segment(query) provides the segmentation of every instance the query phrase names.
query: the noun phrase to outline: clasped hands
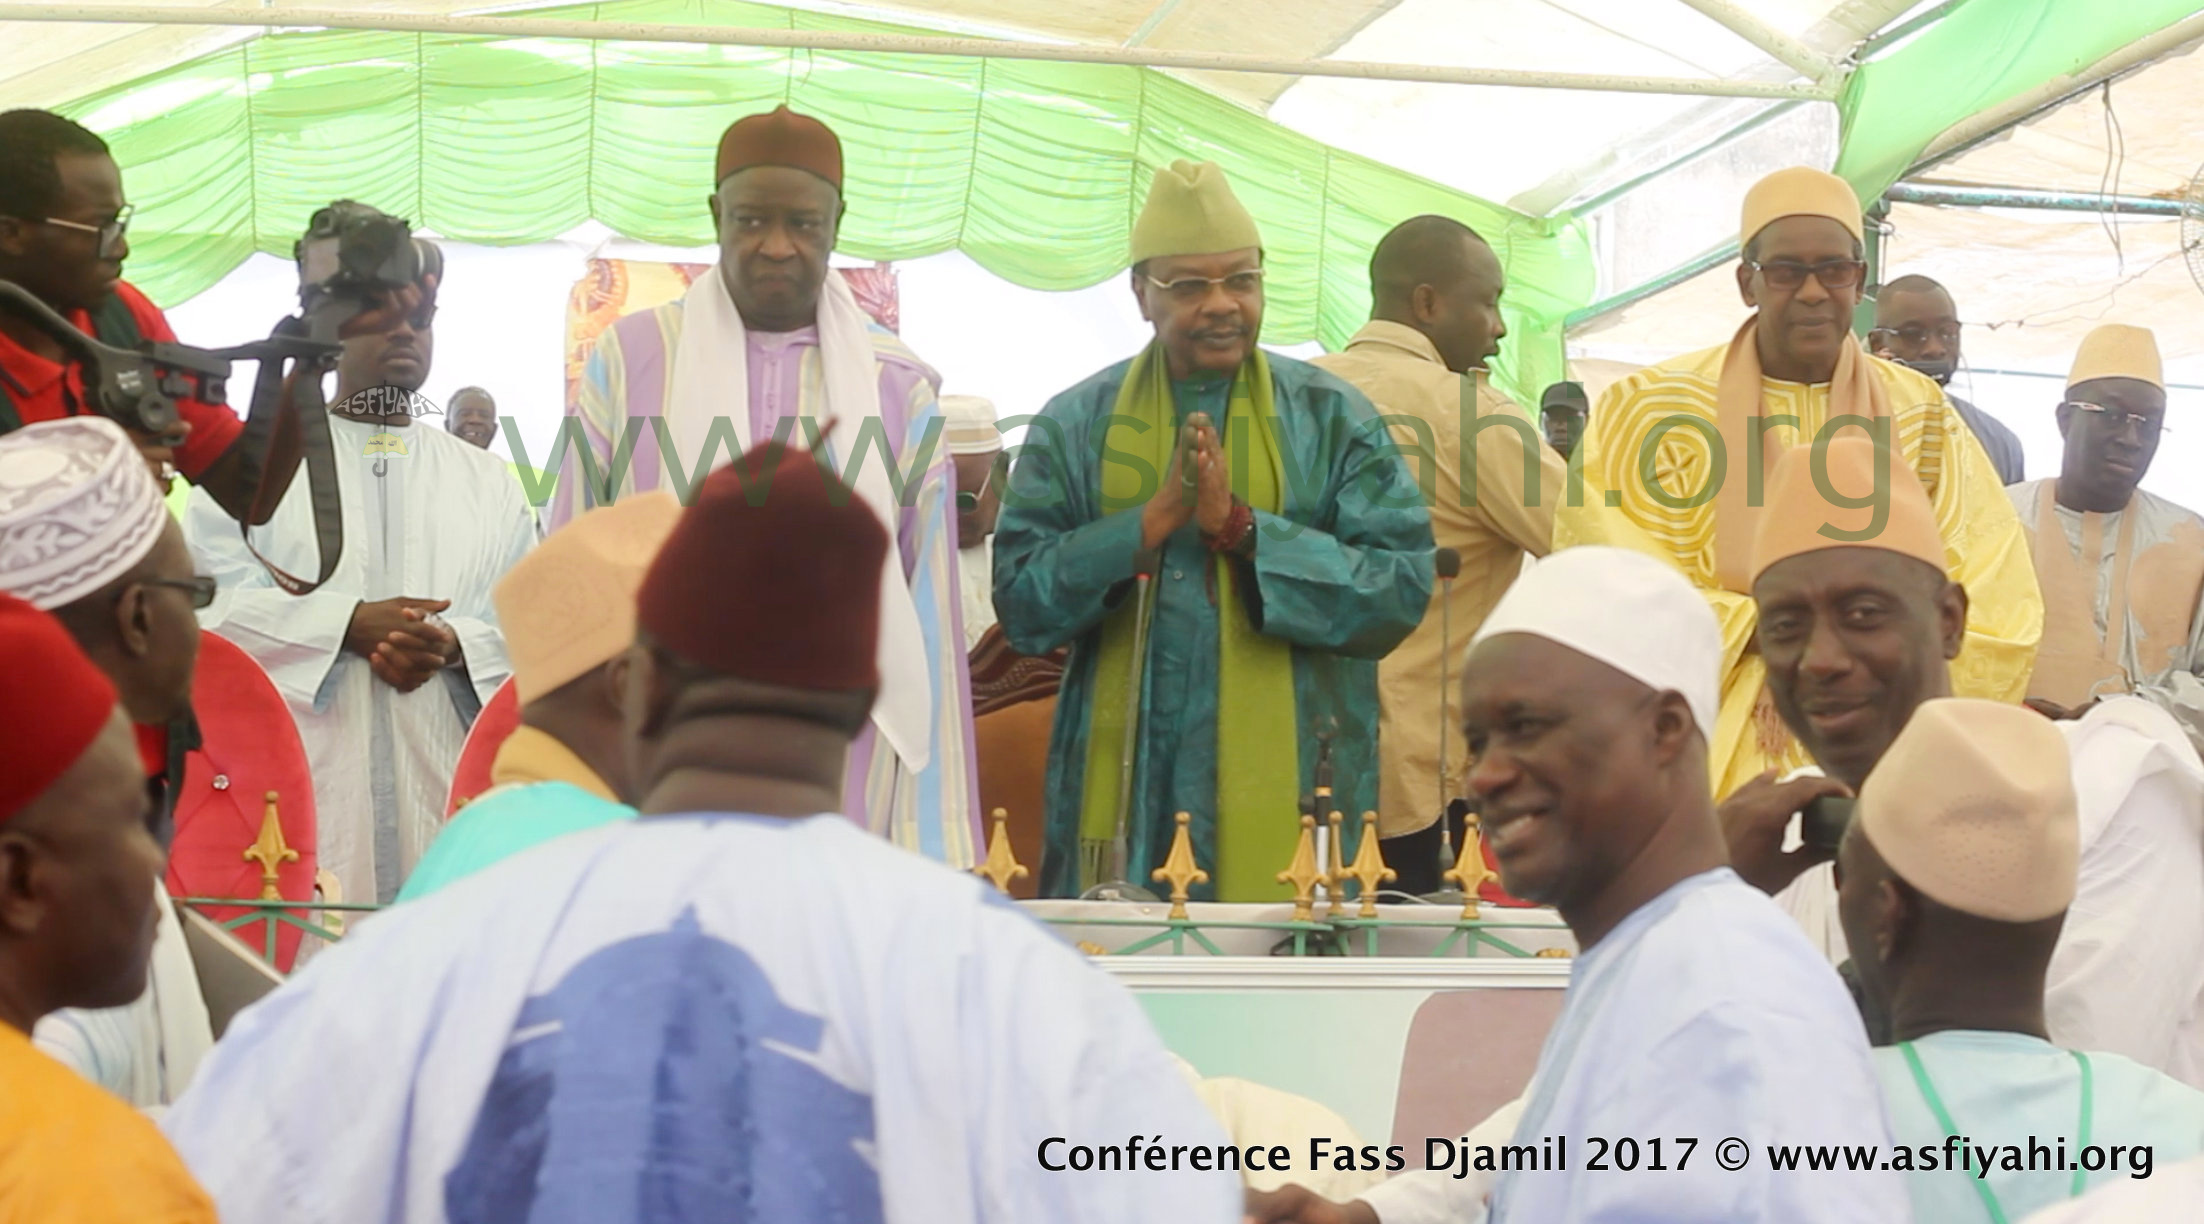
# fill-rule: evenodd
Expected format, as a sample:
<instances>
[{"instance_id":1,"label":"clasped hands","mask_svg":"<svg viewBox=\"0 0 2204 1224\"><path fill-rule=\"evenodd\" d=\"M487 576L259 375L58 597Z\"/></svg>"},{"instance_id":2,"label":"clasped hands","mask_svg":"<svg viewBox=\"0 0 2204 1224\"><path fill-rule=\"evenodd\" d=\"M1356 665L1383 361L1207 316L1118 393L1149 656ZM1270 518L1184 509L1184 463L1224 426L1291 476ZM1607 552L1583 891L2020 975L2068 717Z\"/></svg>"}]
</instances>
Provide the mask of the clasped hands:
<instances>
[{"instance_id":1,"label":"clasped hands","mask_svg":"<svg viewBox=\"0 0 2204 1224\"><path fill-rule=\"evenodd\" d=\"M1215 537L1227 527L1233 510L1234 498L1219 435L1206 413L1192 413L1183 424L1161 487L1142 510L1143 548L1156 548L1188 522L1195 522L1205 537ZM1193 463L1195 476L1193 493L1186 490L1186 464Z\"/></svg>"},{"instance_id":2,"label":"clasped hands","mask_svg":"<svg viewBox=\"0 0 2204 1224\"><path fill-rule=\"evenodd\" d=\"M344 648L367 659L375 676L401 692L413 692L443 668L462 662L458 640L452 629L431 617L449 608L450 601L399 597L356 604L346 635Z\"/></svg>"}]
</instances>

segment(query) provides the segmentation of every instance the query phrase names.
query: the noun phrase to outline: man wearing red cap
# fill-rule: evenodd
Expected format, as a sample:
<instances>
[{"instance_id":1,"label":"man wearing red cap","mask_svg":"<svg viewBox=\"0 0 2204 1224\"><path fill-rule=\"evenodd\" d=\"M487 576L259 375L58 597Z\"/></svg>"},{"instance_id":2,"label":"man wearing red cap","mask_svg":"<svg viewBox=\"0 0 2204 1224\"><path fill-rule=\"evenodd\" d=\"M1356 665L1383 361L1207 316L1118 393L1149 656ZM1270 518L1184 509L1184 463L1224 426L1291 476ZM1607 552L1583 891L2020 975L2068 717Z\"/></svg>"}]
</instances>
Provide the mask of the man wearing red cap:
<instances>
[{"instance_id":1,"label":"man wearing red cap","mask_svg":"<svg viewBox=\"0 0 2204 1224\"><path fill-rule=\"evenodd\" d=\"M1161 1135L1174 1145L1224 1143L1130 995L976 879L881 844L836 814L845 761L882 679L874 660L887 532L809 453L768 446L711 475L657 554L640 589L623 712L641 819L568 835L376 918L237 1022L165 1125L231 1224L577 1219L603 1224L741 1219L804 1221L1237 1221L1238 1180L1212 1162L1126 1162L1107 1176L1062 1172L1075 1149ZM345 1142L326 1142L329 1103L344 1103Z\"/></svg>"},{"instance_id":2,"label":"man wearing red cap","mask_svg":"<svg viewBox=\"0 0 2204 1224\"><path fill-rule=\"evenodd\" d=\"M0 710L0 956L0 1208L10 1220L214 1222L212 1206L148 1120L32 1047L28 1035L41 1016L67 1007L106 1008L124 1005L144 991L155 926L155 884L163 868L162 851L149 832L150 807L131 729L112 685L51 616L12 596L0 595L0 673L8 676L8 698Z\"/></svg>"},{"instance_id":3,"label":"man wearing red cap","mask_svg":"<svg viewBox=\"0 0 2204 1224\"><path fill-rule=\"evenodd\" d=\"M841 142L824 123L782 107L735 122L720 139L709 206L718 237L720 260L681 300L622 318L601 335L585 370L578 410L581 429L564 431L546 465L561 471L547 526L553 530L582 510L638 491L669 490L686 503L705 473L767 438L822 448L896 542L883 562L878 661L883 677L869 725L852 748L838 811L898 844L961 868L975 862L978 820L967 659L960 619L954 471L940 437L939 376L894 336L867 319L844 279L828 267L845 206ZM829 419L842 421L833 437L821 440L817 428Z\"/></svg>"}]
</instances>

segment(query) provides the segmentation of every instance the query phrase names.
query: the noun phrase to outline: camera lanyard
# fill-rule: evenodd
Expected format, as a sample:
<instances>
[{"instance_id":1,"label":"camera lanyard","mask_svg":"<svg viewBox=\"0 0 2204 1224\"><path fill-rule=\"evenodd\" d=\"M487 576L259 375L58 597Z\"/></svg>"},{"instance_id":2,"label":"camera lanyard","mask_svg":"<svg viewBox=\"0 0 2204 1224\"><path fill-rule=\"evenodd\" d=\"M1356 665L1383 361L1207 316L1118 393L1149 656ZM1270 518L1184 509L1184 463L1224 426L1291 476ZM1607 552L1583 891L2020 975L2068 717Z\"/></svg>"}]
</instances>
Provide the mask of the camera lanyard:
<instances>
[{"instance_id":1,"label":"camera lanyard","mask_svg":"<svg viewBox=\"0 0 2204 1224\"><path fill-rule=\"evenodd\" d=\"M260 364L241 443L259 472L254 500L256 509L266 491L266 462L284 399L296 406L319 562L318 574L311 582L298 578L270 561L253 544L251 530L241 518L238 525L245 548L259 562L279 588L296 597L311 593L331 579L341 558L343 543L342 505L328 415L321 389L321 376L331 360L326 346L306 337L306 320L295 315L280 321L265 344L249 347Z\"/></svg>"},{"instance_id":2,"label":"camera lanyard","mask_svg":"<svg viewBox=\"0 0 2204 1224\"><path fill-rule=\"evenodd\" d=\"M2081 1149L2090 1146L2092 1131L2093 1099L2093 1071L2086 1054L2079 1051L2068 1051L2078 1065L2080 1074L2080 1105L2075 1169L2068 1198L2079 1197L2086 1186L2086 1172L2081 1166ZM1957 1127L1930 1079L1912 1041L1898 1045L1917 1086L1948 1140L1956 1142L1960 1137ZM1981 1199L1993 1224L2009 1224L2009 1220L1994 1192L1988 1188L1986 1176L1970 1176L1966 1177Z\"/></svg>"}]
</instances>

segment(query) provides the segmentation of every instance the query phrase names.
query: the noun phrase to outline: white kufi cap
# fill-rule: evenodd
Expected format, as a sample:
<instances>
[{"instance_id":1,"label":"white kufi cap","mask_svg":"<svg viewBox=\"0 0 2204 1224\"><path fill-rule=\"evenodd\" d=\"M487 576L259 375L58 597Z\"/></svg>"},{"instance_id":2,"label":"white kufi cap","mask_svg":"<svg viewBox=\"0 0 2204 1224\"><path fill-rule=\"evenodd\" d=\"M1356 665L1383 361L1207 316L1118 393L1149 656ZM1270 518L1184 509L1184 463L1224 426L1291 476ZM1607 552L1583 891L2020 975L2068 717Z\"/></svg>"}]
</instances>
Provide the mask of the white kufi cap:
<instances>
[{"instance_id":1,"label":"white kufi cap","mask_svg":"<svg viewBox=\"0 0 2204 1224\"><path fill-rule=\"evenodd\" d=\"M993 403L985 398L965 395L944 395L939 401L944 418L944 441L946 452L952 455L985 454L1002 449L1002 440Z\"/></svg>"},{"instance_id":2,"label":"white kufi cap","mask_svg":"<svg viewBox=\"0 0 2204 1224\"><path fill-rule=\"evenodd\" d=\"M131 570L150 552L170 518L143 457L122 428L102 417L76 416L26 426L0 438L0 587L45 611L63 607L104 588Z\"/></svg>"},{"instance_id":3,"label":"white kufi cap","mask_svg":"<svg viewBox=\"0 0 2204 1224\"><path fill-rule=\"evenodd\" d=\"M1542 637L1612 667L1658 691L1673 690L1685 697L1702 735L1711 737L1719 704L1719 676L1723 652L1719 626L1703 595L1675 568L1639 552L1601 545L1566 548L1533 563L1514 583L1478 629L1471 647L1499 634L1520 633Z\"/></svg>"}]
</instances>

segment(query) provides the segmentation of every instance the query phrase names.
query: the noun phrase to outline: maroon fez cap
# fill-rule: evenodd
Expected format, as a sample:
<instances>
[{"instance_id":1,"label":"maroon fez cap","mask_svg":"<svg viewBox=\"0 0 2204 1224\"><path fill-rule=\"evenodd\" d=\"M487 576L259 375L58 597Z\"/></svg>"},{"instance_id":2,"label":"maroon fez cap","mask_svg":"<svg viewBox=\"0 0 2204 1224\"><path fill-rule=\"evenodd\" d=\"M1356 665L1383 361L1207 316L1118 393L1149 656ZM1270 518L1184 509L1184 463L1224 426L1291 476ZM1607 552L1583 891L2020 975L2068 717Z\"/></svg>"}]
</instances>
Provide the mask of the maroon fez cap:
<instances>
[{"instance_id":1,"label":"maroon fez cap","mask_svg":"<svg viewBox=\"0 0 2204 1224\"><path fill-rule=\"evenodd\" d=\"M89 660L68 630L51 615L14 596L0 592L0 669L7 677L6 698L0 702L0 824L12 818L57 782L86 752L106 726L119 698L108 676Z\"/></svg>"},{"instance_id":2,"label":"maroon fez cap","mask_svg":"<svg viewBox=\"0 0 2204 1224\"><path fill-rule=\"evenodd\" d=\"M720 139L716 161L715 186L737 171L757 166L774 165L804 170L823 179L840 191L843 184L843 161L840 140L821 120L796 113L783 104L770 113L747 116L731 125Z\"/></svg>"},{"instance_id":3,"label":"maroon fez cap","mask_svg":"<svg viewBox=\"0 0 2204 1224\"><path fill-rule=\"evenodd\" d=\"M638 596L637 627L676 656L725 676L790 688L850 692L878 689L877 640L887 533L870 507L820 464L812 452L769 440L709 475L654 559Z\"/></svg>"}]
</instances>

